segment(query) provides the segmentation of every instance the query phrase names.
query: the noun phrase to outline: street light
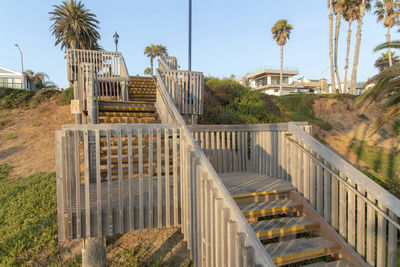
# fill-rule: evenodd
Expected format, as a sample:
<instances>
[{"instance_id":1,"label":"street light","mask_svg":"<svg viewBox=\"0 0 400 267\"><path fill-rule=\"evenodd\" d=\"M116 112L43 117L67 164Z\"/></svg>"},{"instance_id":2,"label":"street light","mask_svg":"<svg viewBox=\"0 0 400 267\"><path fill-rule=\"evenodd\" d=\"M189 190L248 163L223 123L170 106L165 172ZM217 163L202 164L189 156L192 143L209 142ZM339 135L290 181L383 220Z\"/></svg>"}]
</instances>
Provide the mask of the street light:
<instances>
[{"instance_id":1,"label":"street light","mask_svg":"<svg viewBox=\"0 0 400 267\"><path fill-rule=\"evenodd\" d=\"M118 52L118 46L117 48L119 37L119 36L116 31L115 34L113 36L116 47L116 52Z\"/></svg>"},{"instance_id":2,"label":"street light","mask_svg":"<svg viewBox=\"0 0 400 267\"><path fill-rule=\"evenodd\" d=\"M14 44L14 47L15 45L18 49L20 53L21 61L21 69L22 85L22 89L25 89L24 73L23 62L23 54L18 44Z\"/></svg>"}]
</instances>

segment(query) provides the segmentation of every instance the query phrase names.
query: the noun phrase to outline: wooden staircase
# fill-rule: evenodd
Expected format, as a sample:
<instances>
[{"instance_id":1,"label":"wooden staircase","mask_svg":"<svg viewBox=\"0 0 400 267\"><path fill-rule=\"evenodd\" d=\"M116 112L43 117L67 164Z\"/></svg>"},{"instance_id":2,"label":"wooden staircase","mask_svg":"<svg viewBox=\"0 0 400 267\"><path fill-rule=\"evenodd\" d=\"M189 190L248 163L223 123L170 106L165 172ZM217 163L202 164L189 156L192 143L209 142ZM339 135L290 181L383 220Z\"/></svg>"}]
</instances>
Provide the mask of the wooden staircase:
<instances>
[{"instance_id":1,"label":"wooden staircase","mask_svg":"<svg viewBox=\"0 0 400 267\"><path fill-rule=\"evenodd\" d=\"M339 266L343 267L360 266L360 260L357 255L332 228L326 224L323 220L304 199L301 195L288 186L284 186L267 192L258 192L232 195L236 202L258 237L261 241L277 266L281 266L285 265L292 266L324 267Z\"/></svg>"},{"instance_id":2,"label":"wooden staircase","mask_svg":"<svg viewBox=\"0 0 400 267\"><path fill-rule=\"evenodd\" d=\"M128 94L129 101L99 101L99 122L102 123L161 123L160 119L156 110L155 104L156 100L156 84L154 78L135 76L130 76L129 96Z\"/></svg>"},{"instance_id":3,"label":"wooden staircase","mask_svg":"<svg viewBox=\"0 0 400 267\"><path fill-rule=\"evenodd\" d=\"M156 86L155 79L151 77L130 76L129 101L99 101L99 122L108 124L123 123L135 124L138 123L161 123L160 119L155 106L156 98ZM110 135L110 148L108 148L106 138L102 136L100 144L101 148L100 154L101 176L104 180L107 176L110 170L112 179L117 179L119 170L118 153L118 139L117 135ZM153 145L154 149L157 145L156 131L150 137L148 133L142 133L141 148L143 150L141 163L144 176L153 175L157 175L158 170L156 162L157 156L156 148L150 154L149 147ZM131 141L132 147L131 170L134 178L139 176L139 139L137 134L133 133ZM121 145L121 163L122 177L127 178L129 173L128 162L128 138L124 136L120 139ZM160 171L164 175L166 170L165 163L166 157L172 162L172 149L168 149L168 154L165 153L165 139L170 140L172 137L171 133L161 132L161 143L162 152L161 154L163 166ZM169 169L172 174L172 163ZM110 149L110 154L106 151Z\"/></svg>"}]
</instances>

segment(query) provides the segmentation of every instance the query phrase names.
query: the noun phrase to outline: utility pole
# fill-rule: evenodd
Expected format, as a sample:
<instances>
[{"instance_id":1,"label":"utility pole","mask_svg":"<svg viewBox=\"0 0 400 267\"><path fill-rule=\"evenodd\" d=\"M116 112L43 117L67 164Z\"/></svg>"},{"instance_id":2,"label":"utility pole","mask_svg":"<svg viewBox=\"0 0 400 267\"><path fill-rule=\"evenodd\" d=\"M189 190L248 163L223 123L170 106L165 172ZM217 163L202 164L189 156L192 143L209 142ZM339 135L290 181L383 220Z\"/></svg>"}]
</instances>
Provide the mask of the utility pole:
<instances>
[{"instance_id":1,"label":"utility pole","mask_svg":"<svg viewBox=\"0 0 400 267\"><path fill-rule=\"evenodd\" d=\"M25 89L24 71L23 62L23 54L18 44L14 44L14 47L15 45L18 49L20 53L21 63L21 73L22 85L22 89Z\"/></svg>"}]
</instances>

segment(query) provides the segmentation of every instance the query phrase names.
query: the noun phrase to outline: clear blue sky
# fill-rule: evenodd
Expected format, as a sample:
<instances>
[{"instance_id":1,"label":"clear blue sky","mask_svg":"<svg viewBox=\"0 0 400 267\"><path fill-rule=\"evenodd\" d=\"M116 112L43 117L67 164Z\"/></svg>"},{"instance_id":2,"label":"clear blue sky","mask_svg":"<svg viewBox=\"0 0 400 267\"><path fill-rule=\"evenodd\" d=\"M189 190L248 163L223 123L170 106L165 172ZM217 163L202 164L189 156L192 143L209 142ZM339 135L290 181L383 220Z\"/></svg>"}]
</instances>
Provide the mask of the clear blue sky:
<instances>
[{"instance_id":1,"label":"clear blue sky","mask_svg":"<svg viewBox=\"0 0 400 267\"><path fill-rule=\"evenodd\" d=\"M325 71L329 65L328 48L328 10L325 0L284 0L276 1L246 0L193 0L193 46L192 69L201 71L206 75L228 77L232 74L238 75L257 70L265 66L279 66L279 48L272 39L271 28L278 19L287 19L294 27L290 40L284 49L284 66L299 68L299 77L319 79L325 70L324 77L329 78L329 70ZM144 49L149 43L160 43L167 46L170 55L176 56L182 69L187 69L187 0L176 0L172 1L160 0L133 1L129 0L84 0L86 7L96 14L100 24L101 44L105 50L114 50L113 35L116 29L120 37L119 50L123 53L130 75L143 74L143 69L149 65L148 58L142 54ZM52 5L61 3L61 1L39 0L0 0L0 8L1 12L0 66L20 71L19 51L12 45L17 42L24 52L24 68L47 73L56 84L62 87L67 87L66 68L63 51L53 45L55 41L49 30L50 24L48 12L52 10ZM384 41L386 31L381 24L376 23L376 19L371 12L365 19L359 65L358 80L363 81L378 71L372 66L379 54L372 51L377 44ZM347 23L342 23L339 64L342 70L344 66L344 54ZM356 23L353 23L353 41L355 41ZM399 34L393 30L392 38L397 40Z\"/></svg>"}]
</instances>

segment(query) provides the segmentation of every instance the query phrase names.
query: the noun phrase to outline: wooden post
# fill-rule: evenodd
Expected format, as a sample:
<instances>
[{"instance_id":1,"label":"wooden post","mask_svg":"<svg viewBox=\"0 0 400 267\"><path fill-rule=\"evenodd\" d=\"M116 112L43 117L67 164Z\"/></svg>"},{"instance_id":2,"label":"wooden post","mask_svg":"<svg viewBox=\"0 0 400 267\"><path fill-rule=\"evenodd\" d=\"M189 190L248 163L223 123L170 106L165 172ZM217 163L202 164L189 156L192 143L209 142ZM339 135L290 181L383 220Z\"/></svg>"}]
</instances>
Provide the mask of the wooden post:
<instances>
[{"instance_id":1,"label":"wooden post","mask_svg":"<svg viewBox=\"0 0 400 267\"><path fill-rule=\"evenodd\" d=\"M82 266L85 267L90 267L94 266L99 267L107 266L107 262L106 251L105 242L104 238L86 238L88 239L83 239L82 244Z\"/></svg>"}]
</instances>

